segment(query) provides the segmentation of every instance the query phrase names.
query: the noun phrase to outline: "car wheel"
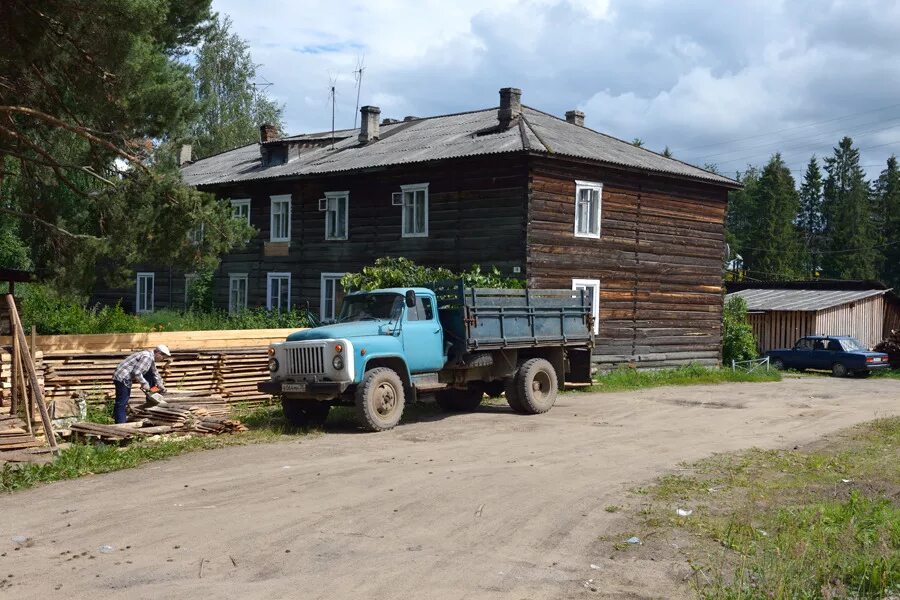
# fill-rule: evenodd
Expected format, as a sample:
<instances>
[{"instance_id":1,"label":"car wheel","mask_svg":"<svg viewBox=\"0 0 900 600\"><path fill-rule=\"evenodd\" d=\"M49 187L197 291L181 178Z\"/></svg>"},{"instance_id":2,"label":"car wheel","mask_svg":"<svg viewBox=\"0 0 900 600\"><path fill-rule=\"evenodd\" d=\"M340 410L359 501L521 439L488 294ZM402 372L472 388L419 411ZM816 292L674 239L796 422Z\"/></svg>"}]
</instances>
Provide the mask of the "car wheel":
<instances>
[{"instance_id":1,"label":"car wheel","mask_svg":"<svg viewBox=\"0 0 900 600\"><path fill-rule=\"evenodd\" d=\"M834 363L832 366L832 372L833 376L838 377L844 377L848 375L848 369L844 364L840 363Z\"/></svg>"},{"instance_id":2,"label":"car wheel","mask_svg":"<svg viewBox=\"0 0 900 600\"><path fill-rule=\"evenodd\" d=\"M772 365L774 369L781 371L785 370L785 365L784 361L780 358L776 358L772 361Z\"/></svg>"},{"instance_id":3,"label":"car wheel","mask_svg":"<svg viewBox=\"0 0 900 600\"><path fill-rule=\"evenodd\" d=\"M384 367L378 367L366 372L362 381L357 388L355 396L356 413L361 426L368 431L382 431L391 429L399 423L404 409L405 395L402 381L394 370Z\"/></svg>"}]
</instances>

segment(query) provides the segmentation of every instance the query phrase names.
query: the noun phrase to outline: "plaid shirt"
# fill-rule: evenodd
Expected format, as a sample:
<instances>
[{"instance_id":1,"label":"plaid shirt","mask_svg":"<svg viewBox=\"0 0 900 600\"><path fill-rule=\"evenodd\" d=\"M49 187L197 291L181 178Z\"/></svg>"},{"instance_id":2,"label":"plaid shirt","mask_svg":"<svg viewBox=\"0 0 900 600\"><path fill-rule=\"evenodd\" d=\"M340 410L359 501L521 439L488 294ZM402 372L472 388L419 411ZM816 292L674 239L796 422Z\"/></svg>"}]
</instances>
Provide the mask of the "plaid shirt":
<instances>
[{"instance_id":1,"label":"plaid shirt","mask_svg":"<svg viewBox=\"0 0 900 600\"><path fill-rule=\"evenodd\" d=\"M164 382L157 369L154 358L154 351L150 350L144 350L130 355L119 364L115 370L113 376L114 380L129 384L135 381L139 382L142 388L150 387L144 376L149 370L155 378L158 386L163 390L165 390Z\"/></svg>"}]
</instances>

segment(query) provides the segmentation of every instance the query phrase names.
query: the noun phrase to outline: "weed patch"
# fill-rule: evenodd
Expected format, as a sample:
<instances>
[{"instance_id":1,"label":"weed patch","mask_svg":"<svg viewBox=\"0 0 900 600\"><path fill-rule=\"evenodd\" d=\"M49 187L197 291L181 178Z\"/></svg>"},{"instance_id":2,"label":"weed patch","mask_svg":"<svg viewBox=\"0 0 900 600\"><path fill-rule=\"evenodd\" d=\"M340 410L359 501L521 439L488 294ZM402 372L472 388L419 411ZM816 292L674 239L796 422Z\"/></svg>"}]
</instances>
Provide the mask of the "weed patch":
<instances>
[{"instance_id":1,"label":"weed patch","mask_svg":"<svg viewBox=\"0 0 900 600\"><path fill-rule=\"evenodd\" d=\"M648 533L693 540L684 552L698 577L694 579L700 598L744 600L768 598L778 599L885 598L900 592L900 469L897 450L900 440L900 417L866 423L805 450L754 450L714 456L688 466L684 472L661 477L655 485L638 490L641 504L634 517ZM690 517L678 516L677 508L691 509Z\"/></svg>"},{"instance_id":2,"label":"weed patch","mask_svg":"<svg viewBox=\"0 0 900 600\"><path fill-rule=\"evenodd\" d=\"M597 376L592 385L581 390L591 392L614 392L670 385L686 385L743 382L757 382L780 381L782 376L776 371L755 371L751 373L743 371L733 371L729 369L709 368L694 364L678 368L654 370L640 370L629 368L620 368Z\"/></svg>"}]
</instances>

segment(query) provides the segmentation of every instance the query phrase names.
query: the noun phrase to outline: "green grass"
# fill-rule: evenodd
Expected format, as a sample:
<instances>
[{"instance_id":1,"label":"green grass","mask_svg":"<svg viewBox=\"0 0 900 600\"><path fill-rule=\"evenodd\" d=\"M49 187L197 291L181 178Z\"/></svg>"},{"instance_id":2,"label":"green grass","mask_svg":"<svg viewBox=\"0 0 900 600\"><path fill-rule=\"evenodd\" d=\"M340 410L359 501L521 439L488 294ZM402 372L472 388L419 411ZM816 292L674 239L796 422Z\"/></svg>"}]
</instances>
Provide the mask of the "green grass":
<instances>
[{"instance_id":1,"label":"green grass","mask_svg":"<svg viewBox=\"0 0 900 600\"><path fill-rule=\"evenodd\" d=\"M716 383L781 381L781 374L775 370L751 372L739 371L722 368L709 368L694 364L672 369L642 370L627 368L621 368L596 376L593 385L580 390L592 392L615 392L670 385L712 384Z\"/></svg>"},{"instance_id":2,"label":"green grass","mask_svg":"<svg viewBox=\"0 0 900 600\"><path fill-rule=\"evenodd\" d=\"M874 372L871 376L873 378L879 378L900 379L900 369L892 369L888 370L883 370Z\"/></svg>"},{"instance_id":3,"label":"green grass","mask_svg":"<svg viewBox=\"0 0 900 600\"><path fill-rule=\"evenodd\" d=\"M660 478L655 485L638 491L643 505L636 515L645 536L655 534L689 539L687 557L695 570L698 596L705 599L780 599L883 598L900 591L900 463L900 418L878 419L808 450L753 450L715 456L689 466L685 472ZM695 512L688 518L677 517L675 508L690 508Z\"/></svg>"}]
</instances>

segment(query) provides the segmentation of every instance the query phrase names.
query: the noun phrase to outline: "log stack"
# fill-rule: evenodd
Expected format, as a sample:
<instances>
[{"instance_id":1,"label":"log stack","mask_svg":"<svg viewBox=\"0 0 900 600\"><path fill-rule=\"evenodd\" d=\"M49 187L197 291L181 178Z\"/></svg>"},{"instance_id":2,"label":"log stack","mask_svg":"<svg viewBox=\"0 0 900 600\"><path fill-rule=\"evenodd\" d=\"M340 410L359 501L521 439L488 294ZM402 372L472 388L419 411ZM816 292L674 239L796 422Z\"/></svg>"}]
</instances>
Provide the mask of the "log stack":
<instances>
[{"instance_id":1,"label":"log stack","mask_svg":"<svg viewBox=\"0 0 900 600\"><path fill-rule=\"evenodd\" d=\"M167 386L220 396L219 404L258 404L271 400L270 396L257 392L256 383L269 379L266 348L174 351L172 357L159 366ZM37 370L47 401L55 403L58 409L66 406L75 396L82 395L88 397L90 402L100 404L110 401L115 396L112 375L118 363L128 355L121 353L87 353L38 353ZM9 355L0 351L0 404L8 405L8 390L10 382ZM133 395L141 395L135 384ZM56 417L68 416L57 411Z\"/></svg>"},{"instance_id":2,"label":"log stack","mask_svg":"<svg viewBox=\"0 0 900 600\"><path fill-rule=\"evenodd\" d=\"M16 416L8 414L8 407L5 414L0 413L0 451L17 450L34 447L42 445L34 436L28 428L27 423Z\"/></svg>"}]
</instances>

